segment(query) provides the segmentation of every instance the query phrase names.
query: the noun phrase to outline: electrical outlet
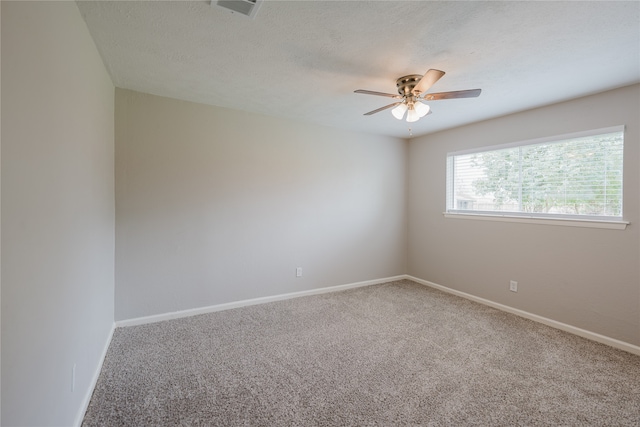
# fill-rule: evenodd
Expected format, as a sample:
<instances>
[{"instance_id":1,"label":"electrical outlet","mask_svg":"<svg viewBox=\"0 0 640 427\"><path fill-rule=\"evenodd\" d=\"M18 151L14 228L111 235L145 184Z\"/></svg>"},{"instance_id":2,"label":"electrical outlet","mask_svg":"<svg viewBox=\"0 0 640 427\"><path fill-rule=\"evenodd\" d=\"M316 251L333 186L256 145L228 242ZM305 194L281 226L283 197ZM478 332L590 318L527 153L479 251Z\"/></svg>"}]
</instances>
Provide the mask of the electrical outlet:
<instances>
[{"instance_id":1,"label":"electrical outlet","mask_svg":"<svg viewBox=\"0 0 640 427\"><path fill-rule=\"evenodd\" d=\"M518 285L517 281L511 280L509 290L513 292L517 292L517 285Z\"/></svg>"},{"instance_id":2,"label":"electrical outlet","mask_svg":"<svg viewBox=\"0 0 640 427\"><path fill-rule=\"evenodd\" d=\"M297 267L296 270L296 277L302 277L302 267Z\"/></svg>"}]
</instances>

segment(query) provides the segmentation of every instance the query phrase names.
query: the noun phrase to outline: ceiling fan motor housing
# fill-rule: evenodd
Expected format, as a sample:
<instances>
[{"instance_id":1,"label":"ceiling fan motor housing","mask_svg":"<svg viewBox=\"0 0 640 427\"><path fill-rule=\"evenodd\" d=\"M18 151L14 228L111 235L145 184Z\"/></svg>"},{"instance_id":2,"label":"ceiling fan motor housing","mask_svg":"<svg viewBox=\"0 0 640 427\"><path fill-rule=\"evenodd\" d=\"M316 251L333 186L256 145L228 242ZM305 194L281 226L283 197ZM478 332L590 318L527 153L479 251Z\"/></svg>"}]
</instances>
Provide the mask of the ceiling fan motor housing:
<instances>
[{"instance_id":1,"label":"ceiling fan motor housing","mask_svg":"<svg viewBox=\"0 0 640 427\"><path fill-rule=\"evenodd\" d=\"M415 74L413 75L409 75L398 78L396 82L397 89L399 94L403 96L412 96L412 91L422 78L424 76Z\"/></svg>"}]
</instances>

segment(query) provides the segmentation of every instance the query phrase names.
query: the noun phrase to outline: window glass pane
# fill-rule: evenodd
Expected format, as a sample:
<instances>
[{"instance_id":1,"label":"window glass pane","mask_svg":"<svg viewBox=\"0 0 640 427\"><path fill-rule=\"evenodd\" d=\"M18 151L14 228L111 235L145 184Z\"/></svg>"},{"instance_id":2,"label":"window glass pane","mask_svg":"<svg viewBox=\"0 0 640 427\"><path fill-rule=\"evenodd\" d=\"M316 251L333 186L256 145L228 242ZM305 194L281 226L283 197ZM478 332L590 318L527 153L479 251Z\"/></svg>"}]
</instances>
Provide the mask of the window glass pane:
<instances>
[{"instance_id":1,"label":"window glass pane","mask_svg":"<svg viewBox=\"0 0 640 427\"><path fill-rule=\"evenodd\" d=\"M448 155L447 211L504 212L544 216L575 216L622 217L623 130L613 132L540 143L529 143L459 155L454 154Z\"/></svg>"}]
</instances>

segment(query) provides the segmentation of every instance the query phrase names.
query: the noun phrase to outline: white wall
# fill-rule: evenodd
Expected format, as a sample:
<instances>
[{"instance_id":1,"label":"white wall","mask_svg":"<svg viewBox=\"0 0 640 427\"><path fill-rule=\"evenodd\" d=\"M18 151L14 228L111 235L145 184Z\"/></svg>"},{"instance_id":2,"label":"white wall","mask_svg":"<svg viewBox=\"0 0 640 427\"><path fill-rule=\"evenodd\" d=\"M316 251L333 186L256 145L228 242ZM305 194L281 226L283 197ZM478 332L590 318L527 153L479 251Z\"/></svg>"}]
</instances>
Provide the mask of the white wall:
<instances>
[{"instance_id":1,"label":"white wall","mask_svg":"<svg viewBox=\"0 0 640 427\"><path fill-rule=\"evenodd\" d=\"M496 302L636 345L640 345L640 215L639 211L640 185L639 169L640 163L640 85L628 87L433 134L411 141L409 152L409 244L408 273L413 276ZM447 152L470 148L500 144L611 126L626 124L624 176L624 218L632 224L624 231L470 220L445 219L442 214L445 209L445 157ZM518 280L518 293L508 292L509 279Z\"/></svg>"},{"instance_id":2,"label":"white wall","mask_svg":"<svg viewBox=\"0 0 640 427\"><path fill-rule=\"evenodd\" d=\"M69 426L76 422L81 412L113 324L114 271L114 89L75 2L1 2L2 74L2 120L1 211L2 263L1 311L2 343L2 425ZM76 390L72 393L72 367L76 364Z\"/></svg>"},{"instance_id":3,"label":"white wall","mask_svg":"<svg viewBox=\"0 0 640 427\"><path fill-rule=\"evenodd\" d=\"M406 273L406 180L408 143L404 140L356 133L116 89L116 316L118 320L387 277ZM295 278L295 268L303 267L303 278Z\"/></svg>"}]
</instances>

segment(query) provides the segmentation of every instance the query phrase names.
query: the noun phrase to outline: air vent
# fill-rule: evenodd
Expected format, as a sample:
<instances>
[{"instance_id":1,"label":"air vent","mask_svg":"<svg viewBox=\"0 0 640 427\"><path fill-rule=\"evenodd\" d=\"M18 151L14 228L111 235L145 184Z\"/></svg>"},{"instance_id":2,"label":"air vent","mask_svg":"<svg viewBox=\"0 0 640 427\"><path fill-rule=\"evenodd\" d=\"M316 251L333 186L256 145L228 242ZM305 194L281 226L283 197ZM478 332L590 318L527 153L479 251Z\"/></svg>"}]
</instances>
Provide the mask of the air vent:
<instances>
[{"instance_id":1,"label":"air vent","mask_svg":"<svg viewBox=\"0 0 640 427\"><path fill-rule=\"evenodd\" d=\"M232 13L236 13L247 16L253 19L255 16L263 1L264 0L212 0L211 3L213 5L224 8Z\"/></svg>"}]
</instances>

